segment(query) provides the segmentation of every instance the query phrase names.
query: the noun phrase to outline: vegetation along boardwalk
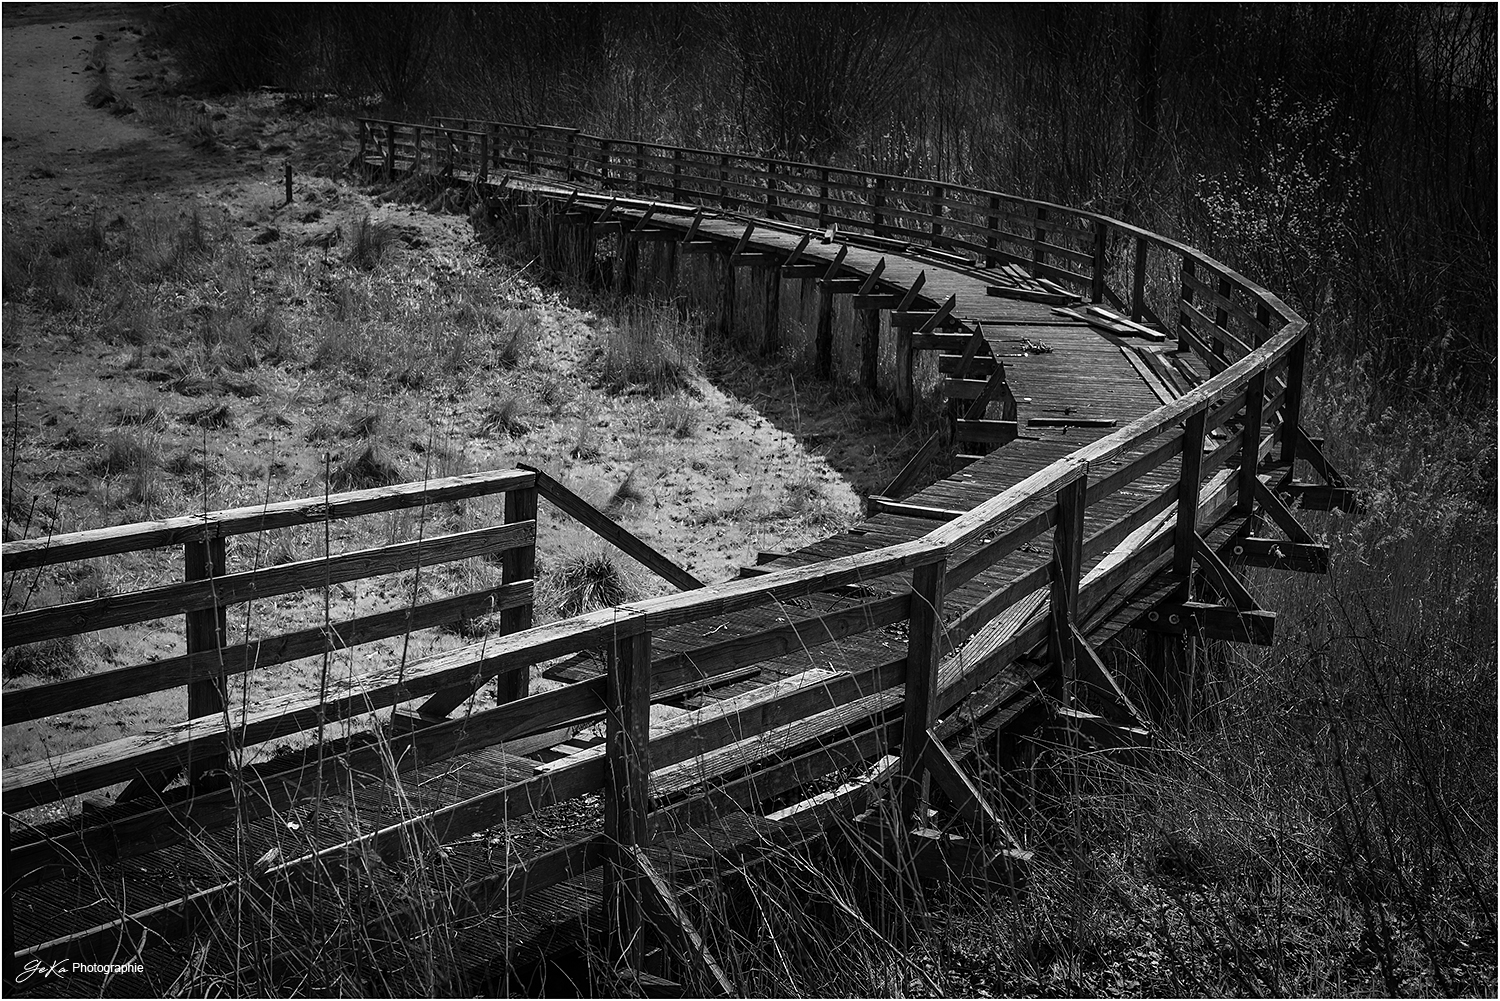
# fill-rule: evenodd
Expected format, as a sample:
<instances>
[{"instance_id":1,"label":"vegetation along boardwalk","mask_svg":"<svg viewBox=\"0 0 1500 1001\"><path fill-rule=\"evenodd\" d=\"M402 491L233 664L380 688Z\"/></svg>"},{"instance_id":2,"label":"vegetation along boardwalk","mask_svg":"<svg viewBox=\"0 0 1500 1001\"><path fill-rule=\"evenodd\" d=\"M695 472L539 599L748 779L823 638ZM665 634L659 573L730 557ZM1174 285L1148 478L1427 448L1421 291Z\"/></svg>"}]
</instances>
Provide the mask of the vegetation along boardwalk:
<instances>
[{"instance_id":1,"label":"vegetation along boardwalk","mask_svg":"<svg viewBox=\"0 0 1500 1001\"><path fill-rule=\"evenodd\" d=\"M950 418L849 530L705 587L541 470L523 467L4 543L3 570L20 578L75 561L156 547L182 550L182 580L5 615L5 649L129 623L184 616L185 653L6 695L5 726L172 689L187 692L184 722L8 767L3 778L7 902L15 962L170 958L226 970L251 965L292 925L357 938L370 965L440 933L438 982L469 990L565 949L582 949L646 990L689 979L702 990L737 992L697 921L710 878L837 831L873 854L1006 887L1025 883L1031 852L975 775L1017 760L999 754L1009 736L1047 729L1065 743L1121 753L1149 745L1155 721L1192 705L1192 647L1206 640L1269 644L1277 621L1241 581L1243 565L1320 573L1329 561L1294 511L1358 504L1301 419L1308 324L1273 293L1191 247L1093 212L940 182L599 137L561 128L441 119L421 123L360 119L357 164L371 174L467 191L477 226L525 241L549 268L628 294L673 299L740 351L797 356L822 377L887 395L907 415L936 393ZM532 620L540 506L589 528L669 581L678 591L534 627ZM231 641L228 623L253 603L481 556L500 560L501 585ZM237 676L485 614L500 614L503 630L448 653L351 672L325 669L318 689L251 702L231 697ZM503 496L504 520L362 550L329 552L338 524L456 508ZM1148 674L1126 685L1109 667L1105 643L1130 626L1150 635ZM319 546L270 565L235 540L311 528ZM474 695L493 686L500 703L482 708ZM129 972L106 990L133 991Z\"/></svg>"}]
</instances>

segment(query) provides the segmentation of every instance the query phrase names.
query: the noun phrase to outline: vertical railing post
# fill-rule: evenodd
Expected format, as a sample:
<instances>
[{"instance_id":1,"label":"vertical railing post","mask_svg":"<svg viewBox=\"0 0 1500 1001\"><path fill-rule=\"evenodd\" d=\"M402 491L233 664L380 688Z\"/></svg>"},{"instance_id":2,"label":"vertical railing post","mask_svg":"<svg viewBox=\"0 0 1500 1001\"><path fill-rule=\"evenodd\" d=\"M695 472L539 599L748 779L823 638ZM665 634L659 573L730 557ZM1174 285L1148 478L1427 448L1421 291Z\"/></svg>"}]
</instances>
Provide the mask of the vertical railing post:
<instances>
[{"instance_id":1,"label":"vertical railing post","mask_svg":"<svg viewBox=\"0 0 1500 1001\"><path fill-rule=\"evenodd\" d=\"M1102 221L1094 221L1094 232L1091 295L1091 302L1102 303L1105 298L1105 291L1107 239L1107 227Z\"/></svg>"},{"instance_id":2,"label":"vertical railing post","mask_svg":"<svg viewBox=\"0 0 1500 1001\"><path fill-rule=\"evenodd\" d=\"M527 172L534 175L537 171L536 164L536 151L539 134L539 130L533 126L528 128L527 135L526 158Z\"/></svg>"},{"instance_id":3,"label":"vertical railing post","mask_svg":"<svg viewBox=\"0 0 1500 1001\"><path fill-rule=\"evenodd\" d=\"M185 613L186 651L191 654L220 649L224 646L227 633L227 612L225 606L216 603L213 607ZM206 539L190 541L184 544L184 581L210 580L224 576L226 572L226 555L225 540L221 535ZM226 706L222 676L194 681L188 685L187 717L193 719L222 714ZM190 763L189 780L195 787L211 770L223 770L227 760L223 754L194 758Z\"/></svg>"},{"instance_id":4,"label":"vertical railing post","mask_svg":"<svg viewBox=\"0 0 1500 1001\"><path fill-rule=\"evenodd\" d=\"M1293 479L1300 425L1307 341L1311 328L1310 323L1293 346L1288 357L1287 377L1281 433L1280 463L1287 468L1286 478Z\"/></svg>"},{"instance_id":5,"label":"vertical railing post","mask_svg":"<svg viewBox=\"0 0 1500 1001\"><path fill-rule=\"evenodd\" d=\"M1242 434L1241 459L1236 510L1248 514L1253 511L1255 494L1254 490L1259 471L1259 447L1263 424L1264 397L1266 382L1266 372L1263 368L1252 376L1247 385L1246 408Z\"/></svg>"},{"instance_id":6,"label":"vertical railing post","mask_svg":"<svg viewBox=\"0 0 1500 1001\"><path fill-rule=\"evenodd\" d=\"M359 124L359 143L358 156L362 170L364 168L367 149L367 141L369 126L368 122L361 120Z\"/></svg>"},{"instance_id":7,"label":"vertical railing post","mask_svg":"<svg viewBox=\"0 0 1500 1001\"><path fill-rule=\"evenodd\" d=\"M571 182L575 176L575 165L578 130L573 130L568 133L566 152L565 179Z\"/></svg>"},{"instance_id":8,"label":"vertical railing post","mask_svg":"<svg viewBox=\"0 0 1500 1001\"><path fill-rule=\"evenodd\" d=\"M395 125L387 122L387 137L385 153L385 170L386 180L394 178L395 162L395 148L396 138Z\"/></svg>"},{"instance_id":9,"label":"vertical railing post","mask_svg":"<svg viewBox=\"0 0 1500 1001\"><path fill-rule=\"evenodd\" d=\"M423 126L418 125L414 127L414 159L411 173L414 175L421 173L422 159L423 131Z\"/></svg>"},{"instance_id":10,"label":"vertical railing post","mask_svg":"<svg viewBox=\"0 0 1500 1001\"><path fill-rule=\"evenodd\" d=\"M535 571L535 542L508 550L501 554L502 582L508 584L533 579ZM504 496L505 523L535 521L538 513L538 495L536 485L531 485L507 491ZM530 688L530 669L520 669L501 674L497 680L496 691L497 702L504 703L518 700L527 696ZM504 610L501 614L502 633L519 632L531 628L533 621L533 604L529 603Z\"/></svg>"},{"instance_id":11,"label":"vertical railing post","mask_svg":"<svg viewBox=\"0 0 1500 1001\"><path fill-rule=\"evenodd\" d=\"M609 179L610 140L601 138L599 157L599 179L601 187L607 188Z\"/></svg>"},{"instance_id":12,"label":"vertical railing post","mask_svg":"<svg viewBox=\"0 0 1500 1001\"><path fill-rule=\"evenodd\" d=\"M945 189L942 184L934 184L932 192L930 234L930 242L933 247L937 246L943 234L942 220L944 212L944 206L943 201Z\"/></svg>"},{"instance_id":13,"label":"vertical railing post","mask_svg":"<svg viewBox=\"0 0 1500 1001\"><path fill-rule=\"evenodd\" d=\"M1049 656L1059 673L1061 698L1065 707L1073 707L1076 696L1076 651L1071 632L1077 621L1078 596L1081 579L1085 508L1088 479L1086 465L1083 474L1074 482L1062 488L1057 495L1057 517L1053 540L1050 600Z\"/></svg>"},{"instance_id":14,"label":"vertical railing post","mask_svg":"<svg viewBox=\"0 0 1500 1001\"><path fill-rule=\"evenodd\" d=\"M1144 236L1137 236L1135 244L1134 275L1131 304L1131 316L1132 320L1139 322L1144 314L1145 285L1148 261L1149 245Z\"/></svg>"},{"instance_id":15,"label":"vertical railing post","mask_svg":"<svg viewBox=\"0 0 1500 1001\"><path fill-rule=\"evenodd\" d=\"M1033 230L1033 274L1037 275L1047 263L1046 245L1047 229L1045 225L1048 217L1047 209L1039 206L1035 212Z\"/></svg>"},{"instance_id":16,"label":"vertical railing post","mask_svg":"<svg viewBox=\"0 0 1500 1001\"><path fill-rule=\"evenodd\" d=\"M647 191L644 169L644 142L636 141L635 146L636 156L635 160L636 176L636 185L635 190L639 193L643 194Z\"/></svg>"},{"instance_id":17,"label":"vertical railing post","mask_svg":"<svg viewBox=\"0 0 1500 1001\"><path fill-rule=\"evenodd\" d=\"M1180 304L1191 304L1193 300L1194 290L1188 279L1194 276L1194 261L1189 257L1183 257L1182 271L1183 279L1181 285ZM1179 307L1179 327L1178 352L1185 352L1191 349L1186 335L1192 330L1190 318L1186 310Z\"/></svg>"},{"instance_id":18,"label":"vertical railing post","mask_svg":"<svg viewBox=\"0 0 1500 1001\"><path fill-rule=\"evenodd\" d=\"M477 176L479 183L487 183L489 176L490 152L489 135L487 131L480 134L480 156Z\"/></svg>"},{"instance_id":19,"label":"vertical railing post","mask_svg":"<svg viewBox=\"0 0 1500 1001\"><path fill-rule=\"evenodd\" d=\"M882 175L875 178L874 192L872 198L872 233L877 236L881 235L884 221L883 210L885 203L885 179Z\"/></svg>"},{"instance_id":20,"label":"vertical railing post","mask_svg":"<svg viewBox=\"0 0 1500 1001\"><path fill-rule=\"evenodd\" d=\"M1198 410L1186 419L1183 433L1177 514L1174 541L1174 573L1185 582L1189 581L1194 555L1197 511L1198 507L1207 408Z\"/></svg>"},{"instance_id":21,"label":"vertical railing post","mask_svg":"<svg viewBox=\"0 0 1500 1001\"><path fill-rule=\"evenodd\" d=\"M644 956L643 877L633 859L631 849L648 844L648 808L651 634L641 632L616 639L611 649L606 682L606 786L604 792L604 833L606 841L604 892L607 960L616 969L640 970Z\"/></svg>"},{"instance_id":22,"label":"vertical railing post","mask_svg":"<svg viewBox=\"0 0 1500 1001\"><path fill-rule=\"evenodd\" d=\"M769 161L764 166L766 173L766 194L765 211L768 218L776 206L775 191L775 176L773 166Z\"/></svg>"},{"instance_id":23,"label":"vertical railing post","mask_svg":"<svg viewBox=\"0 0 1500 1001\"><path fill-rule=\"evenodd\" d=\"M682 199L682 190L681 183L683 151L681 147L673 147L672 177L672 194L674 202L681 203Z\"/></svg>"},{"instance_id":24,"label":"vertical railing post","mask_svg":"<svg viewBox=\"0 0 1500 1001\"><path fill-rule=\"evenodd\" d=\"M818 207L818 225L820 229L826 228L830 213L829 176L829 169L823 166L820 170L820 187Z\"/></svg>"},{"instance_id":25,"label":"vertical railing post","mask_svg":"<svg viewBox=\"0 0 1500 1001\"><path fill-rule=\"evenodd\" d=\"M926 777L923 763L928 731L936 721L938 680L943 622L942 616L946 573L946 558L933 563L917 567L913 574L905 681L901 757L901 781L899 789L900 817L903 823L908 822L925 798Z\"/></svg>"},{"instance_id":26,"label":"vertical railing post","mask_svg":"<svg viewBox=\"0 0 1500 1001\"><path fill-rule=\"evenodd\" d=\"M728 154L721 153L719 157L719 168L718 175L720 183L718 189L721 208L727 209L731 208L728 198L728 190L726 184L728 177Z\"/></svg>"},{"instance_id":27,"label":"vertical railing post","mask_svg":"<svg viewBox=\"0 0 1500 1001\"><path fill-rule=\"evenodd\" d=\"M1227 277L1221 277L1217 287L1218 294L1224 301L1218 304L1215 311L1215 324L1216 330L1213 338L1212 347L1213 353L1223 358L1225 342L1219 332L1228 330L1229 312L1225 304L1232 294L1232 285Z\"/></svg>"},{"instance_id":28,"label":"vertical railing post","mask_svg":"<svg viewBox=\"0 0 1500 1001\"><path fill-rule=\"evenodd\" d=\"M989 214L986 221L987 229L998 235L999 224L1000 198L996 195L990 195L989 200ZM987 235L985 239L986 253L985 266L991 268L998 266L1002 262L995 252L998 248L998 239L997 235Z\"/></svg>"}]
</instances>

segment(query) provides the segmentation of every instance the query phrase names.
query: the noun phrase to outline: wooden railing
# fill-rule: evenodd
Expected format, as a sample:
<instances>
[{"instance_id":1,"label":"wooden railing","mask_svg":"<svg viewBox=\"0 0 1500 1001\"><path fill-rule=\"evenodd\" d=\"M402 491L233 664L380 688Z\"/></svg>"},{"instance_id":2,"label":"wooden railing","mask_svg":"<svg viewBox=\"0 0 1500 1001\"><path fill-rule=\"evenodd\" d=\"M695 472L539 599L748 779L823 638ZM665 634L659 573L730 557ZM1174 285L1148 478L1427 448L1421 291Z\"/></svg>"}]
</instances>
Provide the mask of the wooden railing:
<instances>
[{"instance_id":1,"label":"wooden railing","mask_svg":"<svg viewBox=\"0 0 1500 1001\"><path fill-rule=\"evenodd\" d=\"M456 838L587 792L604 793L605 829L475 885L476 897L514 899L601 862L621 952L639 939L637 848L663 829L779 795L837 768L878 762L874 775L894 777L909 806L936 721L1002 672L1027 672L1026 654L1043 654L1065 699L1073 686L1073 639L1107 618L1124 584L1167 569L1184 580L1205 557L1202 534L1233 512L1247 513L1268 494L1260 476L1279 438L1285 465L1296 452L1307 324L1273 294L1190 247L1105 217L1007 195L837 169L603 139L563 130L493 124L422 126L361 120L361 154L392 170L443 170L479 180L510 167L747 210L906 236L1000 260L1023 259L1037 273L1081 283L1105 298L1109 247L1135 247L1133 313L1142 314L1144 255L1162 251L1180 262L1179 336L1212 361L1216 374L1177 400L1084 447L914 541L742 580L709 585L517 631L418 662L381 666L325 698L299 694L273 699L246 713L223 709L222 695L191 697L188 721L5 771L5 814L135 778L160 794L152 810L43 839L16 833L8 869L23 882L49 878L81 855L103 860L161 842L164 831L220 826L248 813L280 810L311 790L300 761L259 765L243 788L205 788L189 798L160 795L161 776L194 761L222 761L226 751L424 698L428 710L380 733L381 746L355 739L320 749L320 781L417 765L603 718L606 744L547 764L537 774L276 867L269 878L358 846L395 859L424 842L417 834ZM147 546L184 545L186 579L126 599L114 597L5 616L6 648L86 628L188 610L189 652L185 657L6 696L6 723L175 685L220 686L229 673L268 663L265 647L215 649L213 618L225 603L423 562L533 546L538 473L520 470L4 545L6 573ZM268 569L225 573L223 536L493 492L515 495L506 523L373 556L354 554ZM908 649L886 661L839 672L811 670L647 728L651 701L757 674L756 664L900 622L907 622ZM524 677L538 664L581 651L604 651L607 675L535 694L511 685L512 701L451 720L442 717L488 680ZM773 626L658 656L651 640L661 630L757 607L776 608ZM1009 555L1041 544L1051 555L962 610L944 607L948 595ZM169 934L238 885L230 882L128 917L130 925ZM1121 515L1085 534L1088 510L1172 462L1177 474ZM112 945L119 923L65 936L24 951L27 957L69 956ZM860 584L863 598L830 613L786 621L787 602ZM530 582L517 580L478 600L530 601ZM423 622L474 607L468 596L449 606L406 610ZM867 782L853 792L819 800L818 810L840 809L872 789ZM289 652L326 650L328 639L284 639ZM397 620L356 627L356 636L391 635Z\"/></svg>"}]
</instances>

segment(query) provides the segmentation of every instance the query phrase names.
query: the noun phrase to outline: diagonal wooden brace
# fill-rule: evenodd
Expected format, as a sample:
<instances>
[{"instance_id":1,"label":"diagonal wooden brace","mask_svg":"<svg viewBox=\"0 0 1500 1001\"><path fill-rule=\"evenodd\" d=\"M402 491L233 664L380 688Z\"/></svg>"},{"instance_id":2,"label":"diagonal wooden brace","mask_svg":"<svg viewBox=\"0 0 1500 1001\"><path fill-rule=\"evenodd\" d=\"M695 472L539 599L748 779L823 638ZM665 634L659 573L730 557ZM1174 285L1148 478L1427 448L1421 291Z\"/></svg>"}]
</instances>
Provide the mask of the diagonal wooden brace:
<instances>
[{"instance_id":1,"label":"diagonal wooden brace","mask_svg":"<svg viewBox=\"0 0 1500 1001\"><path fill-rule=\"evenodd\" d=\"M789 267L796 264L800 259L810 243L812 237L812 233L806 233L794 248L790 255L783 264L783 267Z\"/></svg>"},{"instance_id":2,"label":"diagonal wooden brace","mask_svg":"<svg viewBox=\"0 0 1500 1001\"><path fill-rule=\"evenodd\" d=\"M1013 862L1026 862L1033 854L1025 850L1003 819L965 772L933 731L929 728L924 753L924 763L933 780L953 803L962 818L983 835L1000 843Z\"/></svg>"},{"instance_id":3,"label":"diagonal wooden brace","mask_svg":"<svg viewBox=\"0 0 1500 1001\"><path fill-rule=\"evenodd\" d=\"M1076 652L1077 682L1097 697L1088 703L1098 707L1101 715L1114 724L1128 728L1150 730L1145 718L1133 704L1093 647L1075 625L1070 628Z\"/></svg>"},{"instance_id":4,"label":"diagonal wooden brace","mask_svg":"<svg viewBox=\"0 0 1500 1001\"><path fill-rule=\"evenodd\" d=\"M731 258L736 258L742 255L746 251L755 228L754 222L747 223L746 228L731 254Z\"/></svg>"},{"instance_id":5,"label":"diagonal wooden brace","mask_svg":"<svg viewBox=\"0 0 1500 1001\"><path fill-rule=\"evenodd\" d=\"M1199 534L1194 534L1194 553L1200 572L1218 593L1230 599L1233 607L1243 610L1260 610L1259 605L1241 580Z\"/></svg>"},{"instance_id":6,"label":"diagonal wooden brace","mask_svg":"<svg viewBox=\"0 0 1500 1001\"><path fill-rule=\"evenodd\" d=\"M680 242L685 245L691 242L696 234L703 219L705 210L701 205L696 210L685 233Z\"/></svg>"},{"instance_id":7,"label":"diagonal wooden brace","mask_svg":"<svg viewBox=\"0 0 1500 1001\"><path fill-rule=\"evenodd\" d=\"M1269 516L1287 535L1289 540L1295 543L1312 544L1314 540L1308 531L1300 524L1281 498L1261 481L1258 477L1255 482L1255 497Z\"/></svg>"},{"instance_id":8,"label":"diagonal wooden brace","mask_svg":"<svg viewBox=\"0 0 1500 1001\"><path fill-rule=\"evenodd\" d=\"M842 266L848 251L848 245L841 245L834 259L829 266L826 272L822 276L822 281L826 283L834 280L837 276Z\"/></svg>"},{"instance_id":9,"label":"diagonal wooden brace","mask_svg":"<svg viewBox=\"0 0 1500 1001\"><path fill-rule=\"evenodd\" d=\"M863 281L856 294L861 295L869 295L874 293L878 282L886 266L886 259L881 256L876 265Z\"/></svg>"},{"instance_id":10,"label":"diagonal wooden brace","mask_svg":"<svg viewBox=\"0 0 1500 1001\"><path fill-rule=\"evenodd\" d=\"M638 871L644 876L645 904L659 932L676 941L687 961L700 964L713 980L723 996L732 997L739 993L714 956L670 885L640 846L634 845L628 849Z\"/></svg>"}]
</instances>

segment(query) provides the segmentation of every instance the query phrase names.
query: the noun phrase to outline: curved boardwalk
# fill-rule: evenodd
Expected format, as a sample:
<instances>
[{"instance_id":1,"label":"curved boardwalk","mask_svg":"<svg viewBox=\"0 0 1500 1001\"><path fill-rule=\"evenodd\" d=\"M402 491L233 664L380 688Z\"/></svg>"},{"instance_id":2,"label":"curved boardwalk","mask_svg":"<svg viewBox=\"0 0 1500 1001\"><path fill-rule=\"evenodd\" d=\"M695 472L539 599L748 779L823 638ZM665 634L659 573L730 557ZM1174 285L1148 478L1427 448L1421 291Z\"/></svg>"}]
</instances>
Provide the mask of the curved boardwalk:
<instances>
[{"instance_id":1,"label":"curved boardwalk","mask_svg":"<svg viewBox=\"0 0 1500 1001\"><path fill-rule=\"evenodd\" d=\"M380 767L350 768L342 781L280 798L277 813L236 824L233 798L215 792L156 811L125 802L23 837L19 861L50 860L9 894L17 951L33 958L141 953L151 970L181 969L191 955L190 928L219 924L207 965L221 969L250 964L255 942L234 955L232 918L222 909L235 879L321 848L351 874L343 889L269 879L253 894L311 927L355 920L354 896L398 901L413 858L442 870L457 921L446 975L458 989L578 941L587 929L618 930L603 914L613 879L639 878L649 868L679 890L766 846L817 837L834 817L858 813L884 795L879 781L911 770L911 685L919 640L930 645L930 730L958 764L1006 725L1036 718L1049 697L1075 701L1075 679L1092 676L1088 652L1166 600L1187 600L1182 553L1196 532L1212 550L1246 534L1247 505L1233 491L1265 472L1288 391L1290 335L1269 347L1247 390L1222 387L1162 426L1184 424L1183 433L1141 436L1116 449L1105 439L1175 399L1183 388L1153 342L1126 341L1042 303L995 297L996 271L910 248L813 239L792 227L765 225L746 238L745 222L674 205L586 193L541 179L512 178L508 196L544 213L581 207L638 236L644 227L824 268L874 293L905 299L916 350L936 353L938 371L970 377L946 383L969 428L1000 446L908 497L876 499L873 514L850 530L778 558L752 572L853 567L834 585L789 586L750 603L747 589L718 588L728 612L676 616L665 601L617 610L621 624L658 614L643 650L660 685L650 695L649 740L667 764L646 770L655 810L628 839L608 815L622 752L563 712L518 740L461 736L402 772L398 788ZM612 705L631 670L625 630L611 654L579 639L547 674ZM401 941L427 929L420 908L396 919L376 909L371 934ZM865 777L829 795L797 801L796 788L830 772ZM428 813L443 818L447 849L433 855L411 818ZM942 572L923 574L933 531L952 525ZM632 877L614 876L622 839L644 852ZM1245 427L1255 432L1257 462L1230 470ZM370 846L411 839L389 864L364 864ZM95 856L64 865L49 844L90 844ZM940 617L926 622L918 603L934 578ZM1197 506L1183 507L1175 485L1207 481ZM1021 845L1007 844L1002 824L984 835L1019 864ZM437 719L402 718L414 734L446 732ZM1003 364L1005 392L972 407ZM128 975L111 984L122 995L141 991L148 982ZM1183 536L1172 519L1186 509L1201 520ZM603 637L611 620L601 612L588 628ZM689 669L709 659L717 666L706 680ZM953 775L928 753L946 792ZM51 993L70 985L56 980L31 986ZM579 800L604 783L604 803ZM1058 461L1082 454L1078 471ZM198 832L183 836L184 815Z\"/></svg>"}]
</instances>

